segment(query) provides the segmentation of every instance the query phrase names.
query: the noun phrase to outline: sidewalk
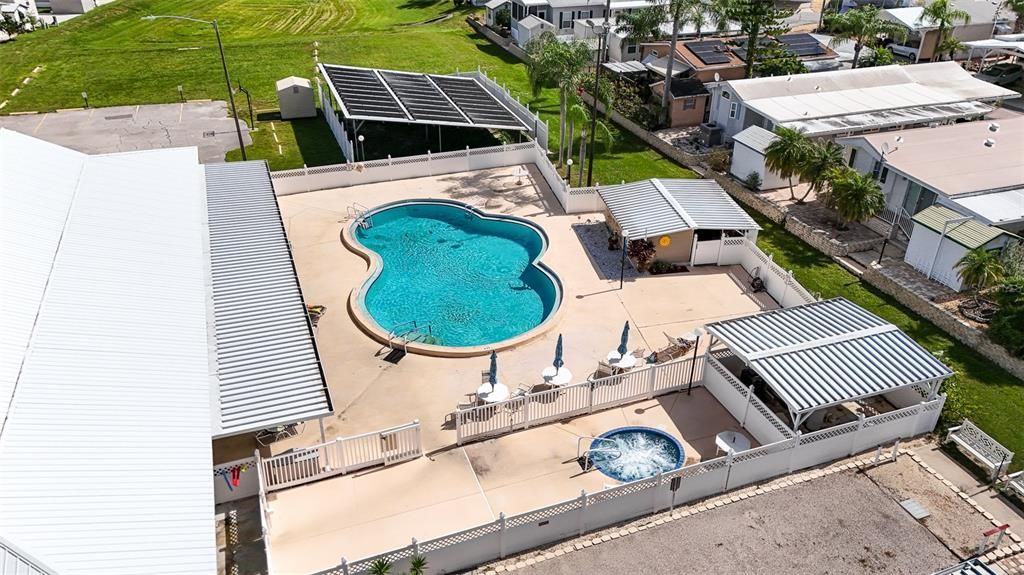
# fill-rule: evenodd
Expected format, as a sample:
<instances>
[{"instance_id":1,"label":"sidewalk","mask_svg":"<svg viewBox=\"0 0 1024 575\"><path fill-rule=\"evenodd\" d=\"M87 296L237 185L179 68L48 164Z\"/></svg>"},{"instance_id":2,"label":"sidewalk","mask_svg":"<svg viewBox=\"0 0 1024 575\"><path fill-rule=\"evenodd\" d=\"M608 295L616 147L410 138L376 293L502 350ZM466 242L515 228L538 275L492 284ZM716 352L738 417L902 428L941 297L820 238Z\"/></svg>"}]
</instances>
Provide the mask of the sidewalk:
<instances>
[{"instance_id":1,"label":"sidewalk","mask_svg":"<svg viewBox=\"0 0 1024 575\"><path fill-rule=\"evenodd\" d=\"M982 507L991 514L1001 523L1008 523L1012 532L1024 535L1024 514L1002 499L989 484L980 482L957 462L952 459L940 450L937 443L929 442L914 447L914 451L920 458L963 491L967 493Z\"/></svg>"}]
</instances>

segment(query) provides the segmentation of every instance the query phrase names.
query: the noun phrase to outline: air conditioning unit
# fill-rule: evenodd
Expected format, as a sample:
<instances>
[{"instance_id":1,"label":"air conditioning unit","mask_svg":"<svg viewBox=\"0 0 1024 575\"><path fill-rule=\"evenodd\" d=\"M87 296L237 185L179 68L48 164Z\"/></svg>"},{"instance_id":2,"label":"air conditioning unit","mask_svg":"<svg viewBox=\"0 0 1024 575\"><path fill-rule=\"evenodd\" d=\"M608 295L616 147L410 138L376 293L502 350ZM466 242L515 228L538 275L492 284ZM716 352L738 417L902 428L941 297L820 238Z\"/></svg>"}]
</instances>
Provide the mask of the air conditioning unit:
<instances>
[{"instance_id":1,"label":"air conditioning unit","mask_svg":"<svg viewBox=\"0 0 1024 575\"><path fill-rule=\"evenodd\" d=\"M714 124L702 123L699 128L697 138L701 145L705 147L711 147L719 145L722 143L722 128Z\"/></svg>"}]
</instances>

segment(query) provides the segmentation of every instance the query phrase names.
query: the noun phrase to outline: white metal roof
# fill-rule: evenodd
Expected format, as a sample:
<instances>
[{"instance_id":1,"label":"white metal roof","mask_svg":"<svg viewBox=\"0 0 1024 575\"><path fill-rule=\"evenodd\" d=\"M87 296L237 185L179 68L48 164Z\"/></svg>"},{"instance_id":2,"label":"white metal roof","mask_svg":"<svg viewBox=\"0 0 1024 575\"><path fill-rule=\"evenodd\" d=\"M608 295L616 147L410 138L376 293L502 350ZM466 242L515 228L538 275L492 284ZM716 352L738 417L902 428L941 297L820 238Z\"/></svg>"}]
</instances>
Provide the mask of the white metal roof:
<instances>
[{"instance_id":1,"label":"white metal roof","mask_svg":"<svg viewBox=\"0 0 1024 575\"><path fill-rule=\"evenodd\" d=\"M772 103L770 99L805 96L814 96L808 100L789 100L790 105L804 102L810 107L791 109L782 108L785 113L775 120L803 118L805 110L814 114L817 105L832 110L828 101L838 95L845 98L843 107L832 112L836 114L875 109L890 109L902 106L922 105L939 101L991 101L1001 98L1020 97L1019 93L976 79L956 62L943 61L905 66L898 65L817 72L797 75L754 78L726 81L723 87L747 103L763 100L765 104ZM860 90L887 87L888 91L865 92L862 96ZM884 99L890 95L899 99L897 103L890 103Z\"/></svg>"},{"instance_id":2,"label":"white metal roof","mask_svg":"<svg viewBox=\"0 0 1024 575\"><path fill-rule=\"evenodd\" d=\"M994 38L992 39L971 41L963 42L966 46L972 49L978 49L998 52L1019 57L1024 57L1024 40L1011 41Z\"/></svg>"},{"instance_id":3,"label":"white metal roof","mask_svg":"<svg viewBox=\"0 0 1024 575\"><path fill-rule=\"evenodd\" d=\"M1016 189L955 198L953 202L986 220L993 225L1001 225L1024 221L1024 187Z\"/></svg>"},{"instance_id":4,"label":"white metal roof","mask_svg":"<svg viewBox=\"0 0 1024 575\"><path fill-rule=\"evenodd\" d=\"M992 106L976 101L959 102L894 109L883 109L860 113L786 121L780 125L800 131L809 136L841 135L888 129L893 127L919 125L965 119L978 119L995 110Z\"/></svg>"},{"instance_id":5,"label":"white metal roof","mask_svg":"<svg viewBox=\"0 0 1024 575\"><path fill-rule=\"evenodd\" d=\"M610 61L601 64L607 69L615 73L641 73L647 71L647 67L639 61L635 60L619 62Z\"/></svg>"},{"instance_id":6,"label":"white metal roof","mask_svg":"<svg viewBox=\"0 0 1024 575\"><path fill-rule=\"evenodd\" d=\"M266 163L261 161L205 165L214 312L216 325L217 367L220 396L220 428L214 430L214 437L234 435L292 422L314 419L331 413L332 407L314 339Z\"/></svg>"},{"instance_id":7,"label":"white metal roof","mask_svg":"<svg viewBox=\"0 0 1024 575\"><path fill-rule=\"evenodd\" d=\"M767 147L779 137L773 133L759 126L753 125L736 134L733 138L734 142L741 144L763 155Z\"/></svg>"},{"instance_id":8,"label":"white metal roof","mask_svg":"<svg viewBox=\"0 0 1024 575\"><path fill-rule=\"evenodd\" d=\"M929 352L893 325L843 298L837 298L709 324L705 328L759 374L794 413L805 413L819 408L890 391L898 388L929 383L948 377L952 372Z\"/></svg>"},{"instance_id":9,"label":"white metal roof","mask_svg":"<svg viewBox=\"0 0 1024 575\"><path fill-rule=\"evenodd\" d=\"M5 575L58 575L56 572L42 564L42 562L36 559L26 552L20 549L11 542L6 540L0 535L0 574Z\"/></svg>"},{"instance_id":10,"label":"white metal roof","mask_svg":"<svg viewBox=\"0 0 1024 575\"><path fill-rule=\"evenodd\" d=\"M509 0L490 0L484 4L485 8L493 10L496 9L509 2Z\"/></svg>"},{"instance_id":11,"label":"white metal roof","mask_svg":"<svg viewBox=\"0 0 1024 575\"><path fill-rule=\"evenodd\" d=\"M131 575L156 570L162 573L213 573L216 567L211 460L211 367L208 361L208 317L205 297L208 274L205 240L204 178L195 147L84 157L7 130L0 130L0 192L19 210L0 210L0 230L39 221L42 249L24 242L3 246L5 264L12 256L15 269L46 276L42 290L5 279L4 313L36 314L23 349L3 346L4 364L21 363L10 405L0 406L5 423L0 434L0 534L61 574ZM39 194L59 200L36 202L21 197ZM52 224L61 228L55 247L52 243Z\"/></svg>"},{"instance_id":12,"label":"white metal roof","mask_svg":"<svg viewBox=\"0 0 1024 575\"><path fill-rule=\"evenodd\" d=\"M746 230L761 228L714 180L690 179L650 179L617 186L601 187L599 194L616 222L634 238L645 238L693 229Z\"/></svg>"}]
</instances>

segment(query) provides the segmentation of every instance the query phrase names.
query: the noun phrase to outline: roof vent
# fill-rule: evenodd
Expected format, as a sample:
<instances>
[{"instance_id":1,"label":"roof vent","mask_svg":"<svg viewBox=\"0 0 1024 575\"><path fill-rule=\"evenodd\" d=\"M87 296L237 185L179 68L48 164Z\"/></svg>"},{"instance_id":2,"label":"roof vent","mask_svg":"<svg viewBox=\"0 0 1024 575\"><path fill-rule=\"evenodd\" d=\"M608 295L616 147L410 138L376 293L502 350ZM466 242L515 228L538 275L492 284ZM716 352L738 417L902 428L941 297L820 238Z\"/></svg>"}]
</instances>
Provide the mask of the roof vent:
<instances>
[{"instance_id":1,"label":"roof vent","mask_svg":"<svg viewBox=\"0 0 1024 575\"><path fill-rule=\"evenodd\" d=\"M984 142L984 146L991 148L995 146L996 142L995 140L991 138L987 138Z\"/></svg>"},{"instance_id":2,"label":"roof vent","mask_svg":"<svg viewBox=\"0 0 1024 575\"><path fill-rule=\"evenodd\" d=\"M988 126L989 131L993 132L997 132L1001 129L999 124L995 122L991 122Z\"/></svg>"}]
</instances>

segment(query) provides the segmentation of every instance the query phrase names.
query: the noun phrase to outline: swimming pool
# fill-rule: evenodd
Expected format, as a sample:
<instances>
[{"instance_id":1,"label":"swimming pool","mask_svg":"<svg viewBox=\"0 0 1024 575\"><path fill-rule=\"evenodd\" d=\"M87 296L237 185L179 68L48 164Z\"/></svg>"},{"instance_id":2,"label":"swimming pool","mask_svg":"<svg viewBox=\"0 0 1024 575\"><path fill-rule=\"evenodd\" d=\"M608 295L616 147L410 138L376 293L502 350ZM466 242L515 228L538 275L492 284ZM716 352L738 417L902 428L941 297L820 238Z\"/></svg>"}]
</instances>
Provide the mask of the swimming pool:
<instances>
[{"instance_id":1,"label":"swimming pool","mask_svg":"<svg viewBox=\"0 0 1024 575\"><path fill-rule=\"evenodd\" d=\"M596 468L607 476L622 482L628 482L646 478L681 467L685 460L685 453L681 443L669 434L658 429L646 427L624 427L608 431L592 441L589 453L591 461Z\"/></svg>"},{"instance_id":2,"label":"swimming pool","mask_svg":"<svg viewBox=\"0 0 1024 575\"><path fill-rule=\"evenodd\" d=\"M383 205L366 213L347 228L351 238L370 254L371 274L358 292L353 306L373 320L369 328L387 334L402 333L417 326L407 337L416 347L441 348L491 348L503 342L514 341L542 325L559 308L561 292L557 277L539 261L548 246L545 233L526 219L486 213L460 202L441 200L412 200Z\"/></svg>"}]
</instances>

